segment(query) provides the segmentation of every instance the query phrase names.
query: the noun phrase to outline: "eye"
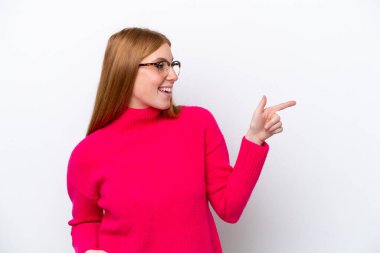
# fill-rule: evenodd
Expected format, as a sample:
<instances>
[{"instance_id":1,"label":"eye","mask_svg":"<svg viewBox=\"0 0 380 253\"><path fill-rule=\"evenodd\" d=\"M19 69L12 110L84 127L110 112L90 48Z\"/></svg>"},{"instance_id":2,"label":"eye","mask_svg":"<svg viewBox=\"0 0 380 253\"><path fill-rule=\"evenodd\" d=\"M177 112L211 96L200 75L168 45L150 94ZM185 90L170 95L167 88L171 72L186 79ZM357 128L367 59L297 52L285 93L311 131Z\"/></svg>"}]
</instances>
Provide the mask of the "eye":
<instances>
[{"instance_id":1,"label":"eye","mask_svg":"<svg viewBox=\"0 0 380 253\"><path fill-rule=\"evenodd\" d=\"M155 63L156 68L159 70L160 70L164 69L166 64L165 63L167 62L162 61L160 62Z\"/></svg>"}]
</instances>

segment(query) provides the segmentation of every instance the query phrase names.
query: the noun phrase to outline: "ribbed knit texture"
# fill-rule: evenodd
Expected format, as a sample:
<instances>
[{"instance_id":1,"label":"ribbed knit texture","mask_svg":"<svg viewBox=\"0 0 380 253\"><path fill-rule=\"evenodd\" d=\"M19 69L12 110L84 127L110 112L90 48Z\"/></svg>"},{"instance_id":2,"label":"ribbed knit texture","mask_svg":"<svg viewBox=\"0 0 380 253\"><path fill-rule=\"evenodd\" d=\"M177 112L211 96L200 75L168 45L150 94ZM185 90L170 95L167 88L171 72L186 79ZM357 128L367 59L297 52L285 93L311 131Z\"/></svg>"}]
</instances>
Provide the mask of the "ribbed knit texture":
<instances>
[{"instance_id":1,"label":"ribbed knit texture","mask_svg":"<svg viewBox=\"0 0 380 253\"><path fill-rule=\"evenodd\" d=\"M268 143L258 145L242 137L239 153L234 168L230 165L228 152L225 140L214 117L207 109L197 106L183 106L180 116L175 119L164 118L158 109L150 107L145 109L127 108L119 118L80 141L72 151L68 164L67 185L70 198L73 204L72 217L70 221L73 246L77 253L83 253L89 249L101 249L111 253L221 253L222 249L214 219L210 210L209 203L221 219L232 224L238 221L247 203L260 174L269 149Z\"/></svg>"}]
</instances>

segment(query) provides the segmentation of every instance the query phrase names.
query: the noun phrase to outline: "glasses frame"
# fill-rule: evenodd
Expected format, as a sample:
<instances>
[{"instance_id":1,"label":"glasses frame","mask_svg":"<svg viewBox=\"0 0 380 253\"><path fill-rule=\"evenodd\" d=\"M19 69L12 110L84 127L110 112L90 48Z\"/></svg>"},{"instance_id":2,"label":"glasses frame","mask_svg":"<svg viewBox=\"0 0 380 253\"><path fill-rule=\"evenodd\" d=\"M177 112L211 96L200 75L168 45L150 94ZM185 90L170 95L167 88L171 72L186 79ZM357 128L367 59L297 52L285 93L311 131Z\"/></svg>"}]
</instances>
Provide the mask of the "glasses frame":
<instances>
[{"instance_id":1,"label":"glasses frame","mask_svg":"<svg viewBox=\"0 0 380 253\"><path fill-rule=\"evenodd\" d=\"M158 71L158 72L163 73L163 70L167 71L170 68L160 69L159 64L166 62L172 69L174 66L178 66L178 72L177 74L175 70L174 72L175 72L177 76L179 76L181 67L181 62L176 60L171 62L171 64L169 61L165 60L160 60L160 61L152 63L142 63L138 65L141 66L155 66Z\"/></svg>"}]
</instances>

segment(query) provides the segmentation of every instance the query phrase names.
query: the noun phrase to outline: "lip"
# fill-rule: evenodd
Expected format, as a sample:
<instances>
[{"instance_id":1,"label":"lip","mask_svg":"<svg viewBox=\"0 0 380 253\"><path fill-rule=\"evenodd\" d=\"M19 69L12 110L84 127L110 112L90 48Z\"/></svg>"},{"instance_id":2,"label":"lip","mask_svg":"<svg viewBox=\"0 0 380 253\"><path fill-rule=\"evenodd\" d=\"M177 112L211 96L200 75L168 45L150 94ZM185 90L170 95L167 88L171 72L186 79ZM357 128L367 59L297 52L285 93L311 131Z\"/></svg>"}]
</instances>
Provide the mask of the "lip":
<instances>
[{"instance_id":1,"label":"lip","mask_svg":"<svg viewBox=\"0 0 380 253\"><path fill-rule=\"evenodd\" d=\"M159 91L160 94L166 97L171 97L172 95L172 93L168 93Z\"/></svg>"}]
</instances>

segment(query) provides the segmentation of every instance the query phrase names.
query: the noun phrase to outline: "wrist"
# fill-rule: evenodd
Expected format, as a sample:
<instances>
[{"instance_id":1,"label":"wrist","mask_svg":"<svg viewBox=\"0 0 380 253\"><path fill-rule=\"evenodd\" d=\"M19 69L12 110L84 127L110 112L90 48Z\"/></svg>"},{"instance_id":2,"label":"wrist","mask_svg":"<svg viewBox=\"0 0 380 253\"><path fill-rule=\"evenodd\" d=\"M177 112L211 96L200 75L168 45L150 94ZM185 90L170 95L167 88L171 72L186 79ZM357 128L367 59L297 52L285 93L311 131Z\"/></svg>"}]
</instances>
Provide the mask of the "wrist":
<instances>
[{"instance_id":1,"label":"wrist","mask_svg":"<svg viewBox=\"0 0 380 253\"><path fill-rule=\"evenodd\" d=\"M263 141L260 139L254 134L250 132L248 132L245 136L247 140L248 140L257 144L258 145L262 145L264 141Z\"/></svg>"}]
</instances>

